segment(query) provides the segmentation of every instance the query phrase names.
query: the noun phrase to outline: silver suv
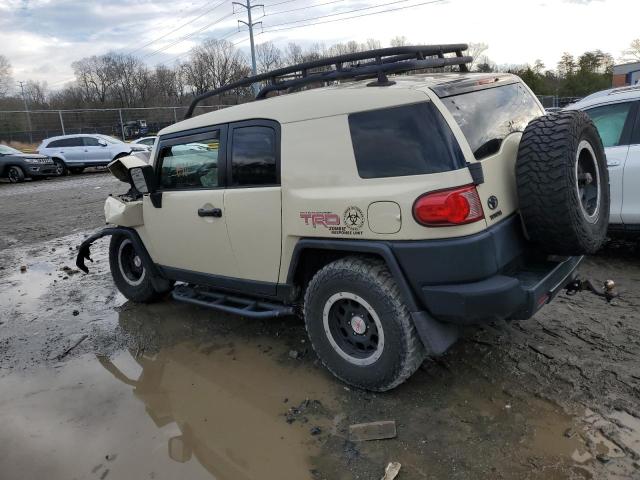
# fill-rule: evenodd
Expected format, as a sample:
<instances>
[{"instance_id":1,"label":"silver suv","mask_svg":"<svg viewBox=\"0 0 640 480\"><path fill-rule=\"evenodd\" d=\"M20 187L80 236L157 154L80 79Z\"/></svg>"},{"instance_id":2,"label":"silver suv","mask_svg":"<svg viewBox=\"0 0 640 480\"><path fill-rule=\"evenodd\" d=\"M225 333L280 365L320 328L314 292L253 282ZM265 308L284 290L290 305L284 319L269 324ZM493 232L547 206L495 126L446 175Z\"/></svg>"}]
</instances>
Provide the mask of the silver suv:
<instances>
[{"instance_id":1,"label":"silver suv","mask_svg":"<svg viewBox=\"0 0 640 480\"><path fill-rule=\"evenodd\" d=\"M150 147L145 145L137 145L126 143L116 138L99 134L78 134L76 135L68 135L49 138L44 140L37 149L38 153L51 157L56 165L58 174L62 175L68 172L75 173L81 173L86 167L105 166L115 159L137 152L150 152Z\"/></svg>"}]
</instances>

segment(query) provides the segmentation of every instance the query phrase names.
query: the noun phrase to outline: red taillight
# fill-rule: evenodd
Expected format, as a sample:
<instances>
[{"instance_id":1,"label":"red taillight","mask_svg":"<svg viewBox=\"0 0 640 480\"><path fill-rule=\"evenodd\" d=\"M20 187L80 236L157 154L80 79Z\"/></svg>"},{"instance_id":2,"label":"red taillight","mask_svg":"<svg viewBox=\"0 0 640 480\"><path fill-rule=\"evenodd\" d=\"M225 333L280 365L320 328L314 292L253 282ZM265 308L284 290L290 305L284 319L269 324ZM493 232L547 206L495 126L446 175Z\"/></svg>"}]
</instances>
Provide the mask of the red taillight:
<instances>
[{"instance_id":1,"label":"red taillight","mask_svg":"<svg viewBox=\"0 0 640 480\"><path fill-rule=\"evenodd\" d=\"M458 225L470 223L483 219L484 215L480 199L475 186L472 185L428 193L423 195L416 200L413 207L413 215L417 222L426 226L439 226Z\"/></svg>"}]
</instances>

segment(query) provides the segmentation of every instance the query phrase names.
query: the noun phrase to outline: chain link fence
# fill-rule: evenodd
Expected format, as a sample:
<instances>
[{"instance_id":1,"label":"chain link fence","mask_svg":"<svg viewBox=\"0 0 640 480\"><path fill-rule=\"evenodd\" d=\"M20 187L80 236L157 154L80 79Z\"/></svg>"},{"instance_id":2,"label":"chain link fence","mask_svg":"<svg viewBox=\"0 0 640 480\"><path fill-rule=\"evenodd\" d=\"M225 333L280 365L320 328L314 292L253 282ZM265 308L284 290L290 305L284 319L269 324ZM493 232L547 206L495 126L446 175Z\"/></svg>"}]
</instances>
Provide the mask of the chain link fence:
<instances>
[{"instance_id":1,"label":"chain link fence","mask_svg":"<svg viewBox=\"0 0 640 480\"><path fill-rule=\"evenodd\" d=\"M0 142L18 142L28 144L40 143L44 139L61 135L87 133L99 133L129 140L148 135L153 135L163 128L183 119L187 111L186 107L158 107L60 110L0 111ZM537 96L545 108L561 108L580 99L575 97ZM214 106L197 106L194 115L227 107L225 104Z\"/></svg>"},{"instance_id":2,"label":"chain link fence","mask_svg":"<svg viewBox=\"0 0 640 480\"><path fill-rule=\"evenodd\" d=\"M163 128L183 119L188 107L161 107L60 110L0 111L0 142L16 142L33 144L54 136L87 133L98 133L112 136L127 140L155 134ZM224 104L215 106L197 106L193 116L226 107Z\"/></svg>"}]
</instances>

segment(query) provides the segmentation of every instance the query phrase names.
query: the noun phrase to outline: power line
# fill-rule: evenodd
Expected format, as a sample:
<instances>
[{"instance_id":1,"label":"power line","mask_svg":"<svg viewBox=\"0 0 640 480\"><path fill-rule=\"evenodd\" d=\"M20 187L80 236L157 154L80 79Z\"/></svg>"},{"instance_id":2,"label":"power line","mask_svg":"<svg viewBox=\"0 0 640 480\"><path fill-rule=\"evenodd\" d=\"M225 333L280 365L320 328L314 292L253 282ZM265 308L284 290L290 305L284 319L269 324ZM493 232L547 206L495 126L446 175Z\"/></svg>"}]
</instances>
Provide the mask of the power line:
<instances>
[{"instance_id":1,"label":"power line","mask_svg":"<svg viewBox=\"0 0 640 480\"><path fill-rule=\"evenodd\" d=\"M233 16L235 14L232 12L215 21L200 28L184 36L179 38L168 45L146 55L141 58L144 60L158 54L179 43L181 43L187 39Z\"/></svg>"},{"instance_id":2,"label":"power line","mask_svg":"<svg viewBox=\"0 0 640 480\"><path fill-rule=\"evenodd\" d=\"M297 8L269 13L265 13L264 16L269 16L292 12L302 10L328 5L343 2L346 0L332 0L327 2L301 7L297 7Z\"/></svg>"},{"instance_id":3,"label":"power line","mask_svg":"<svg viewBox=\"0 0 640 480\"><path fill-rule=\"evenodd\" d=\"M161 36L156 38L145 44L135 49L128 53L129 56L164 38L190 24L198 20L219 7L229 0L222 0L213 7L209 9L185 23Z\"/></svg>"},{"instance_id":4,"label":"power line","mask_svg":"<svg viewBox=\"0 0 640 480\"><path fill-rule=\"evenodd\" d=\"M299 0L286 0L270 4L266 4L265 7L271 7L280 5L294 2Z\"/></svg>"},{"instance_id":5,"label":"power line","mask_svg":"<svg viewBox=\"0 0 640 480\"><path fill-rule=\"evenodd\" d=\"M163 63L167 63L175 61L188 55L190 55L191 51L181 53L163 62ZM218 40L223 40L230 37L235 35L241 32L243 30L232 30L220 37L218 37ZM244 40L248 39L248 37L244 39Z\"/></svg>"},{"instance_id":6,"label":"power line","mask_svg":"<svg viewBox=\"0 0 640 480\"><path fill-rule=\"evenodd\" d=\"M396 11L422 6L431 4L440 3L445 0L433 0L411 5L362 14L355 15L348 17L322 21L303 25L287 26L295 23L300 23L339 15L343 15L359 11L382 7L386 5L390 5L399 3L403 3L412 0L396 0L398 1L388 3L384 5L380 5L353 10L339 13L320 16L291 22L285 22L280 24L269 26L262 32L265 33L281 31L335 22L346 20ZM283 28L273 28L283 26Z\"/></svg>"}]
</instances>

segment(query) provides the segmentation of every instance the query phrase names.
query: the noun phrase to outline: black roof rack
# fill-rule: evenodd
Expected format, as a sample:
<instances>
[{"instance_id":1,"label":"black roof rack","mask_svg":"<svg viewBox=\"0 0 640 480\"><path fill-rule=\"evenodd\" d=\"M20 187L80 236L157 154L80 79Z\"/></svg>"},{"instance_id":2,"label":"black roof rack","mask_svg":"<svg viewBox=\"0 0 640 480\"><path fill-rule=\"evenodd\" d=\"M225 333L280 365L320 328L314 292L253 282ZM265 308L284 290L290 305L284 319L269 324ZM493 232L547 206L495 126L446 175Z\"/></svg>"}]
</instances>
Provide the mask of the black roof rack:
<instances>
[{"instance_id":1,"label":"black roof rack","mask_svg":"<svg viewBox=\"0 0 640 480\"><path fill-rule=\"evenodd\" d=\"M448 45L431 45L405 46L377 49L329 57L285 67L262 74L244 78L220 88L198 95L191 103L185 117L190 119L197 104L203 100L230 90L247 87L259 82L268 82L256 96L257 100L265 98L267 94L273 91L286 90L314 83L323 83L335 80L377 78L370 86L385 86L396 83L387 79L387 74L405 72L429 68L436 68L458 64L462 72L468 72L467 64L472 62L472 57L461 54L469 47L465 44L450 44ZM445 54L455 54L455 57L445 57Z\"/></svg>"}]
</instances>

